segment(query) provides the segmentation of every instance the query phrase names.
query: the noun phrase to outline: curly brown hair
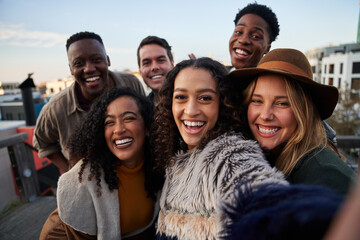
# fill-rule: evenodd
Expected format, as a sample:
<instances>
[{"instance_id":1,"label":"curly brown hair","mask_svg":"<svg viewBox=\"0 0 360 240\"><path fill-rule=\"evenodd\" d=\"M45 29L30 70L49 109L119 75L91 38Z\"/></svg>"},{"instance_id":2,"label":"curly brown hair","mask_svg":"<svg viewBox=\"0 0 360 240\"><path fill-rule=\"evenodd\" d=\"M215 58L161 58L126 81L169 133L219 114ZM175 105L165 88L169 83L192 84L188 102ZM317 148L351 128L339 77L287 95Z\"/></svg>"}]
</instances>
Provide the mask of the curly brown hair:
<instances>
[{"instance_id":1,"label":"curly brown hair","mask_svg":"<svg viewBox=\"0 0 360 240\"><path fill-rule=\"evenodd\" d=\"M83 162L79 174L79 181L82 182L83 172L86 164L90 163L90 174L87 178L90 182L94 176L98 187L98 196L101 196L101 189L100 180L101 172L103 171L105 181L110 191L114 189L118 189L119 180L116 175L115 164L119 162L117 158L109 149L105 140L104 129L105 114L109 104L118 98L124 96L128 96L134 99L138 107L144 122L145 128L150 130L153 118L154 108L153 104L150 100L129 88L125 87L123 88L113 88L108 91L93 103L91 108L85 120L77 129L73 136L71 137L69 147L72 152L76 154L78 158L82 158ZM145 188L151 197L155 199L155 193L162 188L163 176L153 171L154 159L148 136L146 137L144 145L145 151L144 155L145 157L144 167L145 171Z\"/></svg>"},{"instance_id":2,"label":"curly brown hair","mask_svg":"<svg viewBox=\"0 0 360 240\"><path fill-rule=\"evenodd\" d=\"M170 159L180 150L186 151L187 147L182 138L173 117L172 108L174 85L175 80L180 71L186 68L204 69L210 73L217 84L217 90L219 93L220 99L219 114L218 119L214 127L206 133L198 147L198 148L203 149L206 144L211 140L226 132L233 131L242 131L242 125L239 116L239 112L231 102L232 97L229 95L233 93L230 82L227 77L228 73L225 67L220 63L209 58L205 57L195 59L185 60L177 64L167 75L164 84L159 92L160 100L155 109L155 115L151 138L151 142L154 147L155 160L156 170L164 171L170 164Z\"/></svg>"}]
</instances>

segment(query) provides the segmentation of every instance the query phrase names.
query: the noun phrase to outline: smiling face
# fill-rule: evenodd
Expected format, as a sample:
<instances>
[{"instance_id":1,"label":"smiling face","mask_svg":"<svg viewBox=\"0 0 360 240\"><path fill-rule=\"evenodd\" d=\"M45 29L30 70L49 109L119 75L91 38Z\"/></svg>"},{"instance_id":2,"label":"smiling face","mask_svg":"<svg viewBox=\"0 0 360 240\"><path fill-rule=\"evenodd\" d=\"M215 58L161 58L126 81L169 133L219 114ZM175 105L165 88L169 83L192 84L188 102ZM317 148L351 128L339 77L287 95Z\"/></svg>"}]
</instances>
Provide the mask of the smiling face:
<instances>
[{"instance_id":1,"label":"smiling face","mask_svg":"<svg viewBox=\"0 0 360 240\"><path fill-rule=\"evenodd\" d=\"M165 80L166 74L174 67L173 62L171 62L167 54L166 49L156 44L149 44L141 47L139 51L139 63L140 61L139 71L143 79L149 88L150 87L153 91L158 91L162 86Z\"/></svg>"},{"instance_id":2,"label":"smiling face","mask_svg":"<svg viewBox=\"0 0 360 240\"><path fill-rule=\"evenodd\" d=\"M102 94L108 87L112 85L109 78L108 71L108 66L110 66L110 61L108 57L102 44L94 39L82 39L71 44L67 52L70 70L76 81L80 86L83 94L86 99L92 100Z\"/></svg>"},{"instance_id":3,"label":"smiling face","mask_svg":"<svg viewBox=\"0 0 360 240\"><path fill-rule=\"evenodd\" d=\"M293 111L289 101L286 89L285 81L282 76L276 75L261 75L257 80L254 91L251 97L247 112L248 116L248 121L251 131L262 147L271 150L283 143L287 142L294 133L297 127L297 122Z\"/></svg>"},{"instance_id":4,"label":"smiling face","mask_svg":"<svg viewBox=\"0 0 360 240\"><path fill-rule=\"evenodd\" d=\"M172 111L175 122L182 137L189 149L192 149L198 145L206 133L214 127L217 121L219 113L219 93L218 93L216 80L212 76L208 70L187 67L179 72L175 79L173 96Z\"/></svg>"},{"instance_id":5,"label":"smiling face","mask_svg":"<svg viewBox=\"0 0 360 240\"><path fill-rule=\"evenodd\" d=\"M253 14L246 14L240 18L229 41L229 49L231 60L232 65L237 69L248 67L256 67L261 58L270 50L270 38L268 30L268 25L265 20L257 15Z\"/></svg>"},{"instance_id":6,"label":"smiling face","mask_svg":"<svg viewBox=\"0 0 360 240\"><path fill-rule=\"evenodd\" d=\"M108 106L105 114L104 133L107 145L112 153L128 168L135 168L144 158L144 146L146 130L145 129L144 122L135 100L131 97L127 96L122 96L111 102Z\"/></svg>"}]
</instances>

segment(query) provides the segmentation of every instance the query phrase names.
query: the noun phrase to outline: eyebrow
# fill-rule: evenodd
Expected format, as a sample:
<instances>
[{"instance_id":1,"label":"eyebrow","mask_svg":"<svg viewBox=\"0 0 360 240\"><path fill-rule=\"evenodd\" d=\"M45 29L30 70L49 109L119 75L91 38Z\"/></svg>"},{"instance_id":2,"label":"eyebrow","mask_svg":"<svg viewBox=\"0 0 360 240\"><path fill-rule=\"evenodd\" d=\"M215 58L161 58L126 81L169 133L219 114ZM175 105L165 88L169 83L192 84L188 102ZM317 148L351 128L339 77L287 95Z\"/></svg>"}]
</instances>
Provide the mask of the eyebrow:
<instances>
[{"instance_id":1,"label":"eyebrow","mask_svg":"<svg viewBox=\"0 0 360 240\"><path fill-rule=\"evenodd\" d=\"M262 28L258 27L254 27L254 29L261 31L264 35L265 34L264 30ZM242 26L246 27L246 25L241 23L236 25L237 26Z\"/></svg>"},{"instance_id":2,"label":"eyebrow","mask_svg":"<svg viewBox=\"0 0 360 240\"><path fill-rule=\"evenodd\" d=\"M279 99L284 98L288 99L288 96L276 96L275 99ZM252 97L255 97L253 96L258 97L264 98L263 97L263 96L259 94L253 94Z\"/></svg>"},{"instance_id":3,"label":"eyebrow","mask_svg":"<svg viewBox=\"0 0 360 240\"><path fill-rule=\"evenodd\" d=\"M212 89L208 88L204 88L206 89L201 89L195 92L198 93L211 92L215 94L218 93ZM188 90L184 88L177 88L173 90L175 91L173 92L185 92Z\"/></svg>"},{"instance_id":4,"label":"eyebrow","mask_svg":"<svg viewBox=\"0 0 360 240\"><path fill-rule=\"evenodd\" d=\"M130 111L126 111L122 113L121 112L120 117L126 116L124 115L130 114L136 116L138 115L134 112ZM108 118L113 118L116 116L112 115L105 115L105 119Z\"/></svg>"}]
</instances>

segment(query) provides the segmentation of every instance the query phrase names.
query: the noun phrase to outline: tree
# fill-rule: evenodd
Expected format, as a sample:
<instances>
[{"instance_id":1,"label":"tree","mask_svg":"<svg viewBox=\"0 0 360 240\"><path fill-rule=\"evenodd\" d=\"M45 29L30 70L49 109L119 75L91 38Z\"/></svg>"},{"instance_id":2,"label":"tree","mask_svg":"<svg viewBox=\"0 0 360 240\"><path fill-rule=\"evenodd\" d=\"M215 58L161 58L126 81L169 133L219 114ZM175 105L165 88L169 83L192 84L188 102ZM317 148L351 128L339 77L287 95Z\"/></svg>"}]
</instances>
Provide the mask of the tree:
<instances>
[{"instance_id":1,"label":"tree","mask_svg":"<svg viewBox=\"0 0 360 240\"><path fill-rule=\"evenodd\" d=\"M339 93L339 100L334 112L332 116L327 121L334 129L337 133L337 135L360 135L360 91L355 91L351 89L346 86L346 90L341 90Z\"/></svg>"}]
</instances>

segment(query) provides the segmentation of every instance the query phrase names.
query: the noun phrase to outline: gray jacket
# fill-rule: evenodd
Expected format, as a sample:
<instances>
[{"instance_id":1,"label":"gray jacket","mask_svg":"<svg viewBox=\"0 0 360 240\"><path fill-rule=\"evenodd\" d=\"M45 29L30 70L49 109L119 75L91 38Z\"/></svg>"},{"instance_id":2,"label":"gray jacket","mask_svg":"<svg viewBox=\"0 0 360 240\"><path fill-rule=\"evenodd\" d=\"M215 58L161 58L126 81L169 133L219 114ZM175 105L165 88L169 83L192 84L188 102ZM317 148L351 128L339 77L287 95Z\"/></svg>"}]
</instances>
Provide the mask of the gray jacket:
<instances>
[{"instance_id":1,"label":"gray jacket","mask_svg":"<svg viewBox=\"0 0 360 240\"><path fill-rule=\"evenodd\" d=\"M225 204L234 204L234 191L237 185L243 186L247 185L254 189L264 184L288 184L281 172L271 167L265 159L259 146L255 141L249 140L244 140L243 136L239 133L226 133L209 142L203 150L195 149L182 153L177 154L172 160L172 164L166 171L166 177L160 201L160 210L158 222L158 234L165 239L171 236L175 236L179 239L217 239L223 225L226 221L225 216L220 209Z\"/></svg>"}]
</instances>

